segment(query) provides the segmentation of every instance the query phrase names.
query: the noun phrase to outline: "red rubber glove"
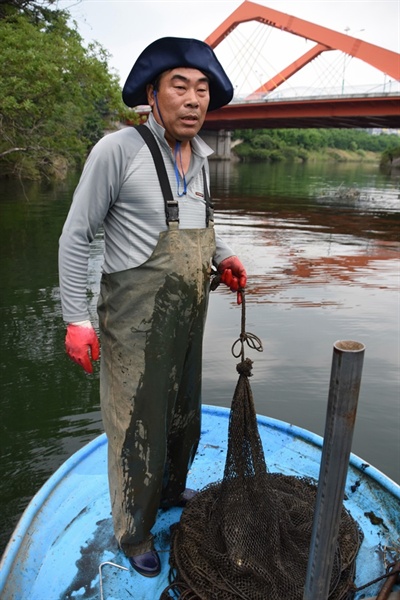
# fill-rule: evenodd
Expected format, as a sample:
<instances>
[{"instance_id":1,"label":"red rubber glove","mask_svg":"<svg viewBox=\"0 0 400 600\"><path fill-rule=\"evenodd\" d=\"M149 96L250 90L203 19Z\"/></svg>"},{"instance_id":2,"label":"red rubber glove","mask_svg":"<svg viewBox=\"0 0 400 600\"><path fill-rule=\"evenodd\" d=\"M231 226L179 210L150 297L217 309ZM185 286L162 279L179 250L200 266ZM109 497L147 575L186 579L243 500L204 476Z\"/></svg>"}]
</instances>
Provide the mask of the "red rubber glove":
<instances>
[{"instance_id":1,"label":"red rubber glove","mask_svg":"<svg viewBox=\"0 0 400 600\"><path fill-rule=\"evenodd\" d=\"M87 325L68 324L65 342L66 352L71 359L82 367L88 373L93 373L93 368L91 360L98 360L99 356L99 343L97 335L89 321Z\"/></svg>"},{"instance_id":2,"label":"red rubber glove","mask_svg":"<svg viewBox=\"0 0 400 600\"><path fill-rule=\"evenodd\" d=\"M237 303L240 305L242 301L240 290L246 288L247 278L246 270L237 256L231 256L222 261L218 266L218 270L221 275L221 282L225 283L231 290L237 292Z\"/></svg>"}]
</instances>

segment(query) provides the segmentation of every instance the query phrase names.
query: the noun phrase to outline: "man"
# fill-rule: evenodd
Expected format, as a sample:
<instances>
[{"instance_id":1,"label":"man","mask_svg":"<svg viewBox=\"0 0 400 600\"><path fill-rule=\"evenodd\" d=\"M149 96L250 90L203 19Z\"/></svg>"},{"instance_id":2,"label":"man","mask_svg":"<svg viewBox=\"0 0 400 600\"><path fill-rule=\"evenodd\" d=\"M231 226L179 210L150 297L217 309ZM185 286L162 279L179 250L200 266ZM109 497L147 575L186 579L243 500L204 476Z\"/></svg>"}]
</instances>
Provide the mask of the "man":
<instances>
[{"instance_id":1,"label":"man","mask_svg":"<svg viewBox=\"0 0 400 600\"><path fill-rule=\"evenodd\" d=\"M99 358L99 345L96 333L89 320L86 293L89 246L100 227L104 228L105 252L98 309L101 344L100 392L102 416L108 440L108 471L114 530L118 542L134 569L145 576L155 576L161 571L151 532L159 507L183 506L195 492L185 488L188 470L194 458L200 435L202 342L207 306L212 261L217 267L223 281L233 292L246 287L246 272L240 261L223 241L215 237L208 188L208 156L212 150L197 136L208 110L217 109L232 100L233 88L211 48L199 40L179 38L162 38L149 45L137 59L123 89L123 100L130 107L148 103L152 110L143 132L131 127L106 136L92 150L81 176L60 240L59 270L63 315L67 325L66 348L68 355L88 372L92 372L92 361Z\"/></svg>"}]
</instances>

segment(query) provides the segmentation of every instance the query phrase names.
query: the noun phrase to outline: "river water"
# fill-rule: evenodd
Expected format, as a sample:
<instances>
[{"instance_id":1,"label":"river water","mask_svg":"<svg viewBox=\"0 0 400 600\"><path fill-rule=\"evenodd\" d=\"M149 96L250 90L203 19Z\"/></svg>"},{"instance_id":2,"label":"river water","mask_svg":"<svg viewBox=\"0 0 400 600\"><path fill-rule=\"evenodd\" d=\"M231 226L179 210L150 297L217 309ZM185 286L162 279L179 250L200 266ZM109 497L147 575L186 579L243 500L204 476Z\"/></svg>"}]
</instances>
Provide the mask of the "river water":
<instances>
[{"instance_id":1,"label":"river water","mask_svg":"<svg viewBox=\"0 0 400 600\"><path fill-rule=\"evenodd\" d=\"M298 425L323 435L334 341L348 339L365 343L366 350L352 451L400 483L400 417L399 344L400 210L399 191L400 173L384 174L373 164L250 164L212 163L212 190L215 201L217 229L235 249L247 267L246 329L262 339L263 353L248 349L245 354L254 361L251 383L257 412ZM1 308L1 377L0 466L1 552L28 501L57 467L75 451L102 431L98 394L98 366L90 377L66 358L63 345L64 331L60 308L57 269L58 240L78 177L74 173L65 182L51 184L0 182ZM204 349L204 403L229 407L238 376L231 346L240 334L241 312L231 293L221 287L211 295ZM100 234L93 244L89 279L91 311L96 324L96 300L101 264L102 242Z\"/></svg>"}]
</instances>

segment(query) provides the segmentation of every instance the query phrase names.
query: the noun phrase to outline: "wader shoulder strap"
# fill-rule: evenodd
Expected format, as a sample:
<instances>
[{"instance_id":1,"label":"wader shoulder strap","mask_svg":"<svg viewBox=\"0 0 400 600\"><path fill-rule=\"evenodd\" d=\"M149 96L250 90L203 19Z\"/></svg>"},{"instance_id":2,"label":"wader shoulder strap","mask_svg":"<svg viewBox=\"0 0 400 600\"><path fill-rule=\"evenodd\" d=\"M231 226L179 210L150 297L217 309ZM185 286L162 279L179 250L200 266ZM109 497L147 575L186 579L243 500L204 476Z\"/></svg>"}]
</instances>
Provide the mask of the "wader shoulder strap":
<instances>
[{"instance_id":1,"label":"wader shoulder strap","mask_svg":"<svg viewBox=\"0 0 400 600\"><path fill-rule=\"evenodd\" d=\"M204 166L202 168L203 179L204 195L204 197L206 205L206 224L207 228L210 220L214 222L214 215L213 210L214 206L211 200L208 190L207 183L206 174Z\"/></svg>"},{"instance_id":2,"label":"wader shoulder strap","mask_svg":"<svg viewBox=\"0 0 400 600\"><path fill-rule=\"evenodd\" d=\"M142 124L135 127L142 137L148 146L152 155L156 169L164 199L167 226L170 222L179 222L179 210L178 201L174 199L168 177L160 149L152 133L149 128Z\"/></svg>"},{"instance_id":3,"label":"wader shoulder strap","mask_svg":"<svg viewBox=\"0 0 400 600\"><path fill-rule=\"evenodd\" d=\"M141 135L148 146L153 158L164 199L167 226L171 221L179 222L179 210L178 201L174 199L166 170L164 161L159 147L150 129L141 123L140 125L134 127ZM204 193L204 197L206 206L206 224L208 228L210 219L213 221L213 206L208 192L206 175L204 165L202 169Z\"/></svg>"}]
</instances>

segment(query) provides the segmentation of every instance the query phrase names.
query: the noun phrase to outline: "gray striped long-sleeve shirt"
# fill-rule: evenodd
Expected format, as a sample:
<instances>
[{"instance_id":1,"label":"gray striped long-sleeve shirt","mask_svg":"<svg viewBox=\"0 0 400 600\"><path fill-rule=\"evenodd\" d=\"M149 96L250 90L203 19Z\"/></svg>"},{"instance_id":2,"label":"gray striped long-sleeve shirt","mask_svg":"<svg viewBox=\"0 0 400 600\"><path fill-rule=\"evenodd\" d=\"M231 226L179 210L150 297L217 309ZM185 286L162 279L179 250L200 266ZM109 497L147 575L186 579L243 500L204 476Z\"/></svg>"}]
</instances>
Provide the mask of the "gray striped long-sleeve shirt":
<instances>
[{"instance_id":1,"label":"gray striped long-sleeve shirt","mask_svg":"<svg viewBox=\"0 0 400 600\"><path fill-rule=\"evenodd\" d=\"M157 243L160 232L166 230L164 203L152 157L140 134L133 128L126 128L120 131L109 134L100 140L90 153L74 195L59 243L59 269L61 300L63 317L66 322L75 322L89 319L86 294L89 256L89 247L100 227L104 228L104 260L102 270L107 273L121 271L141 265L150 257ZM178 198L173 154L164 137L164 130L150 114L148 125L158 140L165 163L172 191L179 203L180 228L205 228L205 205L202 169L204 164L208 176L208 156L213 152L198 135L192 141L192 157L190 167L186 175L187 195ZM214 260L216 264L235 253L216 235L217 248Z\"/></svg>"}]
</instances>

